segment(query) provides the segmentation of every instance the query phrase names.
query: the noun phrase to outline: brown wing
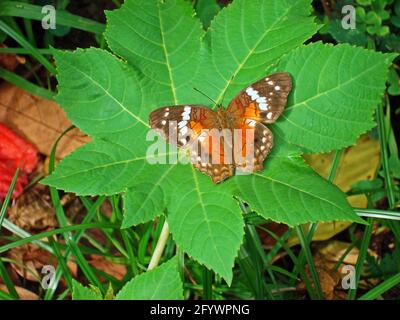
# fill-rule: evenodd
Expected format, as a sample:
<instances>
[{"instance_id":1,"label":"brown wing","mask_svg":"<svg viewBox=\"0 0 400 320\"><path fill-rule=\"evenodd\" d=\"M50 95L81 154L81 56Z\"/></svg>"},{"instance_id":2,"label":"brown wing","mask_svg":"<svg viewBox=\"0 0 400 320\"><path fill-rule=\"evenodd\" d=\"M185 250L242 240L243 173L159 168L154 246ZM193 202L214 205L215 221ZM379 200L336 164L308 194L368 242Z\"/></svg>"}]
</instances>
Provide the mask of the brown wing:
<instances>
[{"instance_id":1,"label":"brown wing","mask_svg":"<svg viewBox=\"0 0 400 320\"><path fill-rule=\"evenodd\" d=\"M224 161L224 152L232 155L232 146L230 143L225 150L217 147L218 143L213 143L213 139L217 139L218 130L214 129L217 127L217 114L212 110L202 106L196 105L180 105L178 106L170 106L157 109L150 114L149 120L151 128L160 132L169 143L174 143L180 147L189 147L191 160L195 168L211 177L214 183L218 183L230 176L234 174L234 167L231 160L229 164ZM224 140L219 139L223 147L224 145Z\"/></svg>"},{"instance_id":2,"label":"brown wing","mask_svg":"<svg viewBox=\"0 0 400 320\"><path fill-rule=\"evenodd\" d=\"M253 120L248 120L244 119L240 132L242 136L241 139L236 138L235 140L234 153L236 170L238 174L249 173L259 171L263 169L263 163L273 146L273 136L271 131L264 125Z\"/></svg>"},{"instance_id":3,"label":"brown wing","mask_svg":"<svg viewBox=\"0 0 400 320\"><path fill-rule=\"evenodd\" d=\"M240 118L249 119L265 123L274 123L283 111L286 104L288 95L292 87L291 77L288 73L280 72L269 75L254 83L237 94L228 106L228 111Z\"/></svg>"},{"instance_id":4,"label":"brown wing","mask_svg":"<svg viewBox=\"0 0 400 320\"><path fill-rule=\"evenodd\" d=\"M218 183L235 174L235 168L233 164L232 139L232 129L221 130L213 129L206 132L203 132L192 146L191 153L192 164L201 172L211 176L213 182Z\"/></svg>"},{"instance_id":5,"label":"brown wing","mask_svg":"<svg viewBox=\"0 0 400 320\"><path fill-rule=\"evenodd\" d=\"M149 117L149 122L152 129L159 131L168 142L176 144L180 147L184 147L189 145L195 141L203 129L210 129L215 126L216 114L213 110L207 108L199 105L179 105L177 106L168 106L157 109L152 112Z\"/></svg>"}]
</instances>

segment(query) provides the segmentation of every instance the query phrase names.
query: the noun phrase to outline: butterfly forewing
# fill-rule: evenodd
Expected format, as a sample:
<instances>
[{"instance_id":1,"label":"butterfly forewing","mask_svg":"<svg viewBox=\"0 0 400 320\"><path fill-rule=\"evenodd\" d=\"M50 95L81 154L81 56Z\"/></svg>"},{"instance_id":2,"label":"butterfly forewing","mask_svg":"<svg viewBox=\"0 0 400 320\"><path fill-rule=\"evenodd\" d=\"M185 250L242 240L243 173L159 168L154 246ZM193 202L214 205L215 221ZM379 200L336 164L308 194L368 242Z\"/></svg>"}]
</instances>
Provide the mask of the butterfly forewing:
<instances>
[{"instance_id":1,"label":"butterfly forewing","mask_svg":"<svg viewBox=\"0 0 400 320\"><path fill-rule=\"evenodd\" d=\"M239 118L251 119L257 121L265 123L274 123L283 111L287 101L287 98L292 86L291 78L288 73L280 72L269 75L252 84L238 93L229 104L228 111L234 114Z\"/></svg>"},{"instance_id":2,"label":"butterfly forewing","mask_svg":"<svg viewBox=\"0 0 400 320\"><path fill-rule=\"evenodd\" d=\"M200 105L179 105L177 106L168 106L157 109L150 114L149 120L151 128L161 132L164 138L170 143L176 144L181 147L189 146L190 144L194 142L201 133L202 129L210 129L215 125L216 113L210 109Z\"/></svg>"}]
</instances>

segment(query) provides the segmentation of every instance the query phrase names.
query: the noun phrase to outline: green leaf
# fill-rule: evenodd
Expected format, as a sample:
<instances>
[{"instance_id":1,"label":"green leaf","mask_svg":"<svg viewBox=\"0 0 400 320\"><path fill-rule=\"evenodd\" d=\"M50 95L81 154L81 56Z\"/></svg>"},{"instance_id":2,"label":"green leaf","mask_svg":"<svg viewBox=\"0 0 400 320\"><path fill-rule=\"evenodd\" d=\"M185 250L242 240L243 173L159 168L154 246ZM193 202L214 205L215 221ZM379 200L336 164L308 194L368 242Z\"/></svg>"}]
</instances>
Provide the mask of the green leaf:
<instances>
[{"instance_id":1,"label":"green leaf","mask_svg":"<svg viewBox=\"0 0 400 320\"><path fill-rule=\"evenodd\" d=\"M359 27L355 29L344 29L341 24L341 20L336 19L331 21L329 25L329 32L336 41L340 43L347 43L355 45L364 47L367 43L368 38L366 34Z\"/></svg>"},{"instance_id":2,"label":"green leaf","mask_svg":"<svg viewBox=\"0 0 400 320\"><path fill-rule=\"evenodd\" d=\"M72 296L72 300L103 300L103 299L100 293L88 287L85 287L81 284L75 280L73 278L72 283L73 281Z\"/></svg>"},{"instance_id":3,"label":"green leaf","mask_svg":"<svg viewBox=\"0 0 400 320\"><path fill-rule=\"evenodd\" d=\"M382 22L382 21L379 15L374 11L369 11L366 16L366 20L365 18L366 23L375 26L380 26Z\"/></svg>"},{"instance_id":4,"label":"green leaf","mask_svg":"<svg viewBox=\"0 0 400 320\"><path fill-rule=\"evenodd\" d=\"M239 207L233 197L229 185L225 183L214 186L210 185L209 177L199 174L192 166L176 167L173 193L174 195L169 207L168 223L177 245L199 262L212 268L230 284L232 280L232 270L237 251L241 244L244 232L244 226Z\"/></svg>"},{"instance_id":5,"label":"green leaf","mask_svg":"<svg viewBox=\"0 0 400 320\"><path fill-rule=\"evenodd\" d=\"M300 156L295 156L287 159L276 157L267 162L266 169L264 172L254 174L244 180L239 177L233 178L231 182L236 185L236 194L251 205L253 209L265 218L284 223L293 226L307 222L330 221L334 220L353 221L363 223L363 220L356 215L344 197L342 192L335 186L323 179L309 167L308 167Z\"/></svg>"},{"instance_id":6,"label":"green leaf","mask_svg":"<svg viewBox=\"0 0 400 320\"><path fill-rule=\"evenodd\" d=\"M314 22L314 18L310 17L311 7L309 0L287 0L275 1L253 0L241 0L234 2L222 10L212 22L205 36L204 56L201 71L198 75L197 82L200 88L216 101L225 105L242 89L256 80L265 76L265 71L268 66L276 62L281 56L300 45L319 29Z\"/></svg>"},{"instance_id":7,"label":"green leaf","mask_svg":"<svg viewBox=\"0 0 400 320\"><path fill-rule=\"evenodd\" d=\"M152 81L153 91L158 97L153 97L153 103L164 104L171 104L186 103L193 98L193 79L199 67L199 52L201 43L200 38L204 34L199 20L194 17L193 9L190 4L181 0L168 0L164 1L150 0L137 0L135 1L126 1L122 7L106 14L108 22L105 35L111 49L137 68Z\"/></svg>"},{"instance_id":8,"label":"green leaf","mask_svg":"<svg viewBox=\"0 0 400 320\"><path fill-rule=\"evenodd\" d=\"M286 55L274 69L288 71L294 79L294 93L290 96L288 105L276 125L279 133L289 142L300 146L312 152L327 152L354 144L359 136L376 125L373 119L373 113L382 96L384 90L388 68L396 54L383 54L373 51L354 47L344 44L335 46L327 45L317 42L297 49Z\"/></svg>"},{"instance_id":9,"label":"green leaf","mask_svg":"<svg viewBox=\"0 0 400 320\"><path fill-rule=\"evenodd\" d=\"M371 0L356 0L357 3L364 6L371 5Z\"/></svg>"},{"instance_id":10,"label":"green leaf","mask_svg":"<svg viewBox=\"0 0 400 320\"><path fill-rule=\"evenodd\" d=\"M115 300L179 300L183 299L183 284L178 271L177 268L178 263L176 258L174 258L153 269L137 276L127 283L117 294Z\"/></svg>"}]
</instances>

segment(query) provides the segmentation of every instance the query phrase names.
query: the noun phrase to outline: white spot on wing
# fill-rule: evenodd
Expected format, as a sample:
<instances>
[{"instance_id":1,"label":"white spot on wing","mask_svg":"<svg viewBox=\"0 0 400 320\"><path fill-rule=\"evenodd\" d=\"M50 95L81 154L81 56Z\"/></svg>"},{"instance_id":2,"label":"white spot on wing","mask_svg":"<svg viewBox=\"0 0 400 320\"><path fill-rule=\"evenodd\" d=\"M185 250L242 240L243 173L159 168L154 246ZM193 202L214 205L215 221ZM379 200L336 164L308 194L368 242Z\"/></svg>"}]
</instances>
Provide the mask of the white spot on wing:
<instances>
[{"instance_id":1,"label":"white spot on wing","mask_svg":"<svg viewBox=\"0 0 400 320\"><path fill-rule=\"evenodd\" d=\"M250 96L251 100L255 100L259 98L260 97L257 90L255 90L251 87L249 87L246 89L246 93Z\"/></svg>"},{"instance_id":2,"label":"white spot on wing","mask_svg":"<svg viewBox=\"0 0 400 320\"><path fill-rule=\"evenodd\" d=\"M264 103L260 103L259 106L260 109L264 111L267 110L268 110L268 104Z\"/></svg>"},{"instance_id":3,"label":"white spot on wing","mask_svg":"<svg viewBox=\"0 0 400 320\"><path fill-rule=\"evenodd\" d=\"M166 120L162 120L161 123L163 125L165 125L166 124Z\"/></svg>"},{"instance_id":4,"label":"white spot on wing","mask_svg":"<svg viewBox=\"0 0 400 320\"><path fill-rule=\"evenodd\" d=\"M273 85L275 83L271 80L270 79L267 83L270 85Z\"/></svg>"},{"instance_id":5,"label":"white spot on wing","mask_svg":"<svg viewBox=\"0 0 400 320\"><path fill-rule=\"evenodd\" d=\"M274 87L275 90L278 91L282 88L281 87L277 85L277 86Z\"/></svg>"},{"instance_id":6,"label":"white spot on wing","mask_svg":"<svg viewBox=\"0 0 400 320\"><path fill-rule=\"evenodd\" d=\"M180 129L187 125L187 121L180 121L178 124L179 129Z\"/></svg>"},{"instance_id":7,"label":"white spot on wing","mask_svg":"<svg viewBox=\"0 0 400 320\"><path fill-rule=\"evenodd\" d=\"M270 111L267 115L268 120L269 119L272 119L273 115L272 111L271 113Z\"/></svg>"},{"instance_id":8,"label":"white spot on wing","mask_svg":"<svg viewBox=\"0 0 400 320\"><path fill-rule=\"evenodd\" d=\"M188 127L186 126L184 126L184 127L180 129L181 136L182 135L186 135L188 131Z\"/></svg>"},{"instance_id":9,"label":"white spot on wing","mask_svg":"<svg viewBox=\"0 0 400 320\"><path fill-rule=\"evenodd\" d=\"M168 117L169 113L170 112L165 112L164 117Z\"/></svg>"}]
</instances>

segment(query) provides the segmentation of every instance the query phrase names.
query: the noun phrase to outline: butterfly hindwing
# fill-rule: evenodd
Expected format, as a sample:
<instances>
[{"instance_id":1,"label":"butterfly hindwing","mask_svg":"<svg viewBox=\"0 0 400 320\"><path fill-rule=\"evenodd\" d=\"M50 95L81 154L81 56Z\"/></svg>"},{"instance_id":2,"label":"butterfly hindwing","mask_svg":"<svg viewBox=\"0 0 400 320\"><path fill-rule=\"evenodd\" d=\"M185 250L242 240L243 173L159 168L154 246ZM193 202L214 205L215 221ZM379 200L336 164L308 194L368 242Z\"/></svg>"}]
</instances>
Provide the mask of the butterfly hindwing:
<instances>
[{"instance_id":1,"label":"butterfly hindwing","mask_svg":"<svg viewBox=\"0 0 400 320\"><path fill-rule=\"evenodd\" d=\"M247 173L259 171L263 169L263 163L273 146L273 136L271 131L264 125L253 120L249 121L244 120L242 130L249 130L243 135L244 137L241 141L241 146L235 146L235 164L237 169L242 172L247 172ZM251 137L244 139L250 133L251 133ZM250 146L246 145L250 142ZM240 158L240 152L242 153Z\"/></svg>"},{"instance_id":2,"label":"butterfly hindwing","mask_svg":"<svg viewBox=\"0 0 400 320\"><path fill-rule=\"evenodd\" d=\"M226 140L219 130L212 129L201 134L191 148L191 160L195 168L196 168L201 172L211 176L213 182L218 183L235 174L235 167L232 159L233 155L232 150L232 140L228 138ZM227 130L228 134L232 132L231 130Z\"/></svg>"},{"instance_id":3,"label":"butterfly hindwing","mask_svg":"<svg viewBox=\"0 0 400 320\"><path fill-rule=\"evenodd\" d=\"M253 120L265 123L274 123L283 111L286 104L288 95L292 87L292 82L289 73L279 72L270 75L257 81L241 91L235 96L228 106L228 110L240 118L252 119Z\"/></svg>"}]
</instances>

